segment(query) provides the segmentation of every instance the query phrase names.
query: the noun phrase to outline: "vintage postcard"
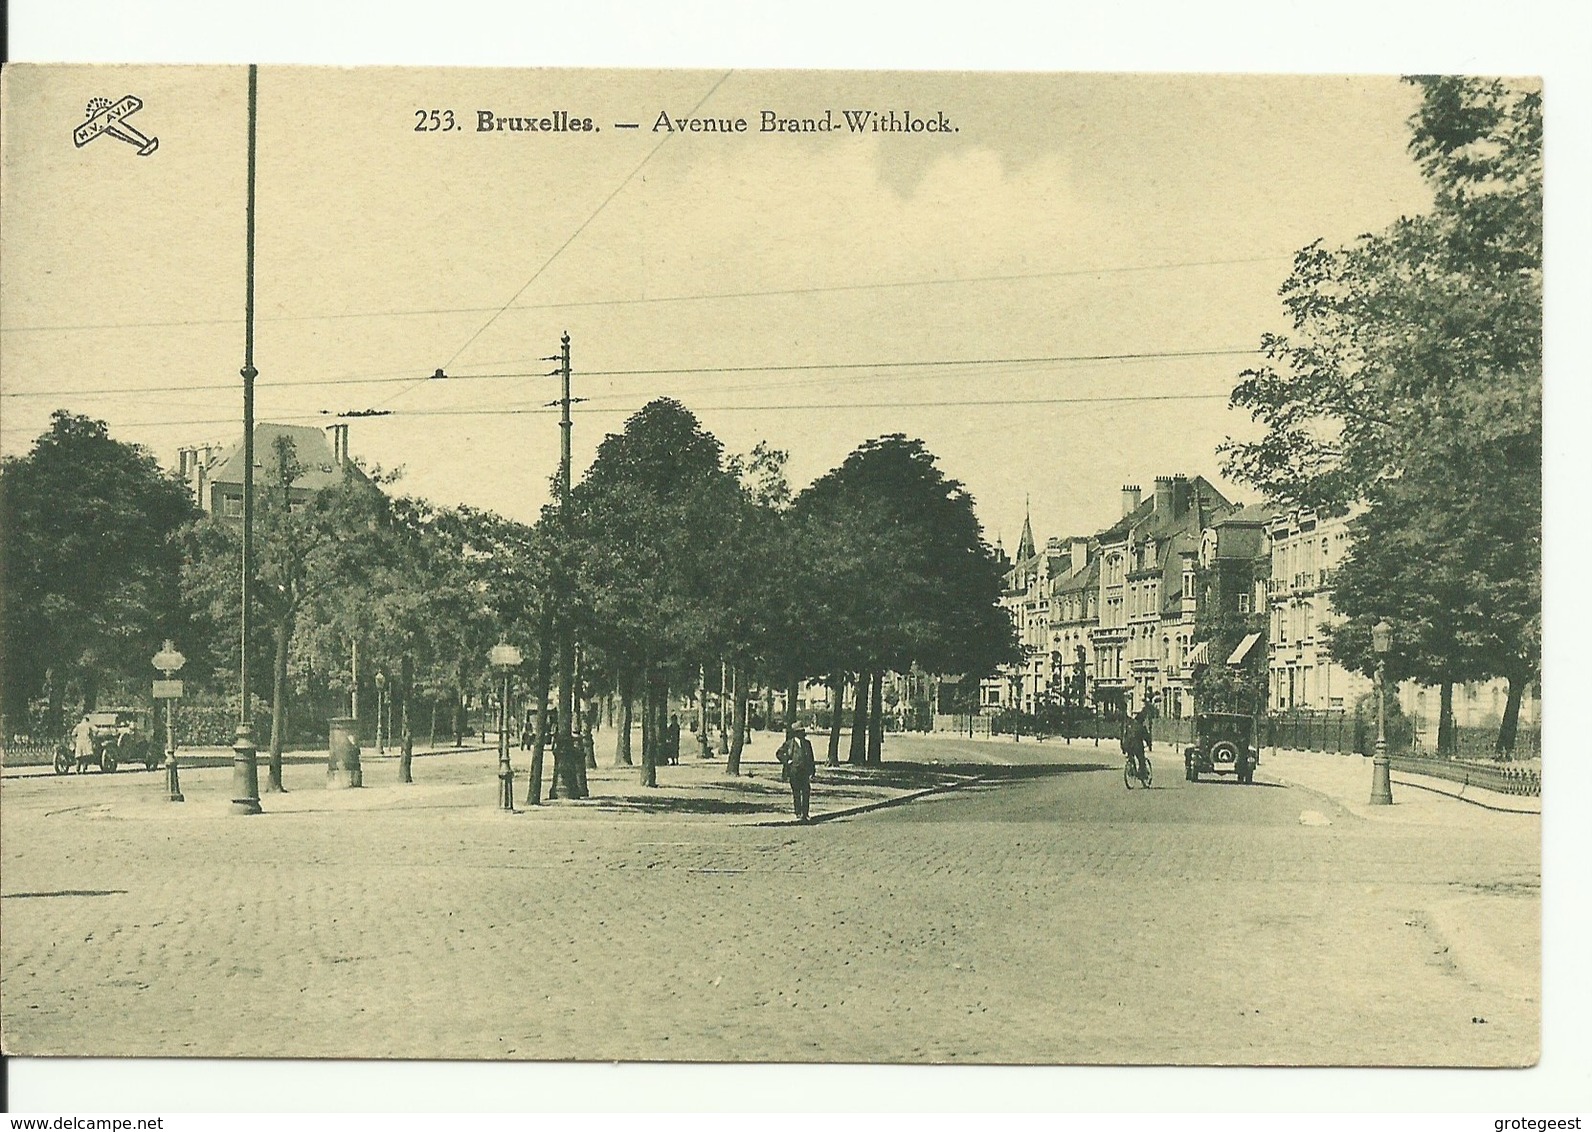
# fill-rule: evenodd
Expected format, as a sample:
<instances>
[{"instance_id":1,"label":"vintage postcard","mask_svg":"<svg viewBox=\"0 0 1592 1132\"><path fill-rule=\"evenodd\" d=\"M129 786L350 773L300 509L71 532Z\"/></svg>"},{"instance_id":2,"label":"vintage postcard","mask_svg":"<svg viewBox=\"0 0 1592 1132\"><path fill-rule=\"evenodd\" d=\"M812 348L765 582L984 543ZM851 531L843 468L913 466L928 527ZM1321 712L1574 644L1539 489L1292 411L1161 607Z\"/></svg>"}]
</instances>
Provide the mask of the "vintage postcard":
<instances>
[{"instance_id":1,"label":"vintage postcard","mask_svg":"<svg viewBox=\"0 0 1592 1132\"><path fill-rule=\"evenodd\" d=\"M0 1046L19 1056L1080 1065L1531 1067L1542 1053L1542 696L1542 83L1530 77L398 69L12 65L0 78L0 537L3 548L3 777L0 788Z\"/></svg>"}]
</instances>

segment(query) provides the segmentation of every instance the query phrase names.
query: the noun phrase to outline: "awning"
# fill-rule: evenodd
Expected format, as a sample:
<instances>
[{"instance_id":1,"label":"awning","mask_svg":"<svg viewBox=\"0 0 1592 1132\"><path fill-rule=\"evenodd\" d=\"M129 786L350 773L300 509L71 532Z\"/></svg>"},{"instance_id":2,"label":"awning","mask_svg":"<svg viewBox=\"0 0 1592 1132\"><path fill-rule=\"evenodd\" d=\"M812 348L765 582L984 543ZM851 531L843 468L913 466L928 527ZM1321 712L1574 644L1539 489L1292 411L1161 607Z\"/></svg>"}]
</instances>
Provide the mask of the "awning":
<instances>
[{"instance_id":1,"label":"awning","mask_svg":"<svg viewBox=\"0 0 1592 1132\"><path fill-rule=\"evenodd\" d=\"M1209 640L1198 642L1188 653L1184 660L1185 667L1192 667L1200 665L1209 665Z\"/></svg>"},{"instance_id":2,"label":"awning","mask_svg":"<svg viewBox=\"0 0 1592 1132\"><path fill-rule=\"evenodd\" d=\"M1247 656L1261 638L1261 633L1252 633L1245 636L1226 661L1228 665L1237 665L1242 664Z\"/></svg>"}]
</instances>

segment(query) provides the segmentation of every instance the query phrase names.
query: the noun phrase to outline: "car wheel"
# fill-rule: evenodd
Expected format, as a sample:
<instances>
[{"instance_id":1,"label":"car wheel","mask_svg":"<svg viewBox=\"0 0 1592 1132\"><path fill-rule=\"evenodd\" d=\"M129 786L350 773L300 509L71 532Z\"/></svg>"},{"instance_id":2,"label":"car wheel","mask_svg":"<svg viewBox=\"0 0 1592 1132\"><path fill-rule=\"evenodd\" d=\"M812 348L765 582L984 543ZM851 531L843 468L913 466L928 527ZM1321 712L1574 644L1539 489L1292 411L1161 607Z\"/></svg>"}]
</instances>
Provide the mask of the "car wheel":
<instances>
[{"instance_id":1,"label":"car wheel","mask_svg":"<svg viewBox=\"0 0 1592 1132\"><path fill-rule=\"evenodd\" d=\"M72 765L72 757L69 751L59 746L54 752L53 766L54 772L58 775L67 775Z\"/></svg>"},{"instance_id":2,"label":"car wheel","mask_svg":"<svg viewBox=\"0 0 1592 1132\"><path fill-rule=\"evenodd\" d=\"M109 773L114 773L118 765L116 756L111 748L106 747L101 755L100 765L102 772Z\"/></svg>"}]
</instances>

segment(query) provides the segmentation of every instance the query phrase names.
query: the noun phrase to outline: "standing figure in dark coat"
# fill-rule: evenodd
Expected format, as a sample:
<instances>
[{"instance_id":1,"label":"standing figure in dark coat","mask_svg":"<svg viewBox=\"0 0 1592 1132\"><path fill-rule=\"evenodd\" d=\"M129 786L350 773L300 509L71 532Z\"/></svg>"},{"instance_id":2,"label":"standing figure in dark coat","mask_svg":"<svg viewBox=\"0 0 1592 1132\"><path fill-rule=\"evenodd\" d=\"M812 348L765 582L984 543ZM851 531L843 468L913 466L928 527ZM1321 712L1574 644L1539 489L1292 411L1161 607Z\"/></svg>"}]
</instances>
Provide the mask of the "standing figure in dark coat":
<instances>
[{"instance_id":1,"label":"standing figure in dark coat","mask_svg":"<svg viewBox=\"0 0 1592 1132\"><path fill-rule=\"evenodd\" d=\"M782 775L791 785L795 815L802 824L809 822L810 785L815 772L815 758L813 749L806 736L805 728L799 726L792 729L789 736L776 754L783 767Z\"/></svg>"}]
</instances>

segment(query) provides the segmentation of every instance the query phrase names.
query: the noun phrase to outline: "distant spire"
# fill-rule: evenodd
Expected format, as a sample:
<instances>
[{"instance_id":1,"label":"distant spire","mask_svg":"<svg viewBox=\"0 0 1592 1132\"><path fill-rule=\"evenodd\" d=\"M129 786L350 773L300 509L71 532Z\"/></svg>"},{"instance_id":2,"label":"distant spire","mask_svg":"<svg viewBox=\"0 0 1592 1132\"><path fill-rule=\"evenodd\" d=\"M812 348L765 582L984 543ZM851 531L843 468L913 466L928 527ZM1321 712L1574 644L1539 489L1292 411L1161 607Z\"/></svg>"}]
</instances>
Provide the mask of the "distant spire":
<instances>
[{"instance_id":1,"label":"distant spire","mask_svg":"<svg viewBox=\"0 0 1592 1132\"><path fill-rule=\"evenodd\" d=\"M1036 550L1029 513L1029 500L1025 493L1025 519L1017 555L1019 562L1036 556Z\"/></svg>"}]
</instances>

